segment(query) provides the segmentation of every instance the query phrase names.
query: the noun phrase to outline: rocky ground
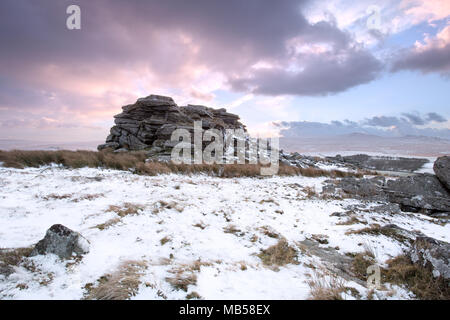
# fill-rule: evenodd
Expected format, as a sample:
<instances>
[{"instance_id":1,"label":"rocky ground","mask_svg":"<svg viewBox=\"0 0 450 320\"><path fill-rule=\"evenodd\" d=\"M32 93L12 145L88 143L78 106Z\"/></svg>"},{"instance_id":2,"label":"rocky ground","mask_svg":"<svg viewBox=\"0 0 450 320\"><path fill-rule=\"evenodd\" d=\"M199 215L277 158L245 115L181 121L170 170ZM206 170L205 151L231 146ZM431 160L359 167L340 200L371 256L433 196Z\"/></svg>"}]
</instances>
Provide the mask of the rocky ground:
<instances>
[{"instance_id":1,"label":"rocky ground","mask_svg":"<svg viewBox=\"0 0 450 320\"><path fill-rule=\"evenodd\" d=\"M20 169L0 168L0 299L225 299L229 298L250 299L391 299L448 298L450 227L449 229L448 157L443 157L434 164L435 174L409 173L405 176L370 173L361 178L291 177L224 178L201 175L162 175L153 177L136 175L130 172L102 169L73 169L54 166ZM353 170L355 164L339 159L319 159L286 153L281 160L294 165L346 170ZM380 268L381 285L374 289L367 284L367 268L374 265ZM407 276L411 273L422 282L413 284Z\"/></svg>"}]
</instances>

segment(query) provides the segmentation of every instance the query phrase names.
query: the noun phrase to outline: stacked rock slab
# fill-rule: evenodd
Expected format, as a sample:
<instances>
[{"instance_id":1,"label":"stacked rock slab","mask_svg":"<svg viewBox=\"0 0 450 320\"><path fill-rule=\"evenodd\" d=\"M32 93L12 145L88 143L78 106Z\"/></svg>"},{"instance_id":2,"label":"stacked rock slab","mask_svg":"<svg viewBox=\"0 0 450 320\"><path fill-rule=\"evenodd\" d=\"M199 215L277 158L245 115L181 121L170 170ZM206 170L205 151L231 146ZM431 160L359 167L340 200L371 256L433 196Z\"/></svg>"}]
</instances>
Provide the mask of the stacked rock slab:
<instances>
[{"instance_id":1,"label":"stacked rock slab","mask_svg":"<svg viewBox=\"0 0 450 320\"><path fill-rule=\"evenodd\" d=\"M122 107L123 112L115 116L115 124L111 129L105 144L99 145L98 150L110 148L116 151L139 150L152 150L156 152L166 151L174 146L170 141L172 132L177 129L186 129L193 133L194 125L194 121L201 120L203 129L206 130L214 128L223 131L227 129L242 129L246 131L245 126L239 122L239 116L227 112L226 109L215 109L199 105L191 105L180 107L176 104L172 98L158 95L151 95L147 97L138 99L136 103Z\"/></svg>"}]
</instances>

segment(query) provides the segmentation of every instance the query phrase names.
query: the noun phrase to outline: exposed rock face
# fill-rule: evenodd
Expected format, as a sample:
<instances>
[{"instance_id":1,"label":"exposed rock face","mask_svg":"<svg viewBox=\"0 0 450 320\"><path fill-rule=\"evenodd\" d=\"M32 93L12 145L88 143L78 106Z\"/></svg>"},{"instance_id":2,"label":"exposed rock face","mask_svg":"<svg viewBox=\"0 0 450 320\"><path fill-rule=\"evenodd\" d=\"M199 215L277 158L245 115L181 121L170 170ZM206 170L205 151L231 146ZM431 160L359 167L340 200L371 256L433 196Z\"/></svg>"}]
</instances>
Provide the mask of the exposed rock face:
<instances>
[{"instance_id":1,"label":"exposed rock face","mask_svg":"<svg viewBox=\"0 0 450 320\"><path fill-rule=\"evenodd\" d=\"M213 129L212 128L224 131L226 129L241 129L245 130L245 126L239 122L239 116L229 113L224 109L215 109L197 105L190 105L183 107L178 107L172 98L156 95L151 95L147 97L138 99L136 103L122 107L123 112L115 116L115 125L111 128L110 133L106 140L106 143L98 146L99 150L110 148L120 151L133 150L152 149L154 153L159 153L167 149L173 148L170 142L172 132L177 129L186 129L193 132L194 125L194 121L202 121L203 130Z\"/></svg>"},{"instance_id":2,"label":"exposed rock face","mask_svg":"<svg viewBox=\"0 0 450 320\"><path fill-rule=\"evenodd\" d=\"M386 195L384 192L383 187L385 182L385 178L381 176L370 178L363 178L347 177L337 180L326 180L325 183L326 183L323 187L323 192L329 194L336 194L337 191L341 191L347 195L357 199L380 201L386 200Z\"/></svg>"},{"instance_id":3,"label":"exposed rock face","mask_svg":"<svg viewBox=\"0 0 450 320\"><path fill-rule=\"evenodd\" d=\"M442 156L444 157L439 157L435 162L433 168L434 171L436 175L442 184L449 190L450 190L450 156Z\"/></svg>"},{"instance_id":4,"label":"exposed rock face","mask_svg":"<svg viewBox=\"0 0 450 320\"><path fill-rule=\"evenodd\" d=\"M355 168L374 170L389 171L394 171L398 172L402 171L407 172L413 172L423 167L429 160L421 158L408 158L398 157L376 156L371 156L364 154L358 154L356 155L345 156L337 155L334 157L327 157L326 159L333 162L341 163L349 165Z\"/></svg>"},{"instance_id":5,"label":"exposed rock face","mask_svg":"<svg viewBox=\"0 0 450 320\"><path fill-rule=\"evenodd\" d=\"M445 212L450 211L450 194L442 185L435 175L427 174L419 174L414 176L402 177L395 180L388 181L385 188L385 191L388 195L390 201L399 204L404 208L413 211L417 211L425 213Z\"/></svg>"},{"instance_id":6,"label":"exposed rock face","mask_svg":"<svg viewBox=\"0 0 450 320\"><path fill-rule=\"evenodd\" d=\"M322 188L324 192L334 194L337 190L341 190L346 194L358 199L377 201L386 201L399 205L403 211L421 212L427 214L444 214L450 211L450 194L442 185L435 175L429 174L418 174L413 176L401 177L394 180L387 180L381 176L370 178L360 178L348 177L335 181L329 180L325 181L326 185Z\"/></svg>"},{"instance_id":7,"label":"exposed rock face","mask_svg":"<svg viewBox=\"0 0 450 320\"><path fill-rule=\"evenodd\" d=\"M73 256L74 254L81 255L89 252L89 241L87 240L78 233L60 224L56 224L47 230L45 237L37 243L30 256L50 254L56 254L62 259L67 259Z\"/></svg>"},{"instance_id":8,"label":"exposed rock face","mask_svg":"<svg viewBox=\"0 0 450 320\"><path fill-rule=\"evenodd\" d=\"M423 267L428 268L432 272L434 277L439 277L441 276L445 279L450 279L450 244L442 241L427 237L418 237L413 244L410 254L411 259L413 263L421 265Z\"/></svg>"},{"instance_id":9,"label":"exposed rock face","mask_svg":"<svg viewBox=\"0 0 450 320\"><path fill-rule=\"evenodd\" d=\"M382 188L385 181L384 177L374 177L369 179L363 178L359 179L350 177L344 178L339 181L338 185L345 193L355 195L364 198L383 198L383 192Z\"/></svg>"}]
</instances>

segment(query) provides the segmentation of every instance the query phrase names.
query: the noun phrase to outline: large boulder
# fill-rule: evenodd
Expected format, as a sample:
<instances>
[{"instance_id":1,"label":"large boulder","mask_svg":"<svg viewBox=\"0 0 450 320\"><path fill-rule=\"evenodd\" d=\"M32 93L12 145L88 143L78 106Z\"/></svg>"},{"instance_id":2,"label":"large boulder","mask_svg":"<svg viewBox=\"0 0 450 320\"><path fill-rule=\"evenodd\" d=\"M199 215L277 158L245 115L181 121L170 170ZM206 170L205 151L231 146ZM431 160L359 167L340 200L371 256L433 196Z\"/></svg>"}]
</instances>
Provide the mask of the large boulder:
<instances>
[{"instance_id":1,"label":"large boulder","mask_svg":"<svg viewBox=\"0 0 450 320\"><path fill-rule=\"evenodd\" d=\"M410 253L410 257L413 263L417 264L430 270L435 278L441 276L445 279L450 279L450 244L446 242L423 236L419 236L414 242Z\"/></svg>"},{"instance_id":2,"label":"large boulder","mask_svg":"<svg viewBox=\"0 0 450 320\"><path fill-rule=\"evenodd\" d=\"M245 132L245 126L239 122L239 116L229 113L224 109L214 109L199 105L190 105L179 108L172 98L158 95L151 95L147 97L138 99L136 103L122 107L123 112L115 116L115 123L106 139L106 143L98 146L98 150L108 149L119 150L148 150L154 147L165 147L165 154L169 153L173 146L164 144L171 138L172 132L177 129L186 129L193 133L194 125L194 121L202 121L203 130L213 129L217 129L223 132L227 129L243 129Z\"/></svg>"},{"instance_id":3,"label":"large boulder","mask_svg":"<svg viewBox=\"0 0 450 320\"><path fill-rule=\"evenodd\" d=\"M50 254L54 254L58 256L62 259L68 259L75 255L81 255L89 252L89 241L80 234L60 224L56 224L47 230L45 237L36 244L30 256Z\"/></svg>"},{"instance_id":4,"label":"large boulder","mask_svg":"<svg viewBox=\"0 0 450 320\"><path fill-rule=\"evenodd\" d=\"M395 180L388 180L384 189L391 202L400 204L404 210L420 212L425 213L446 212L450 211L450 195L440 182L435 175L429 174L417 174L417 175L399 178Z\"/></svg>"},{"instance_id":5,"label":"large boulder","mask_svg":"<svg viewBox=\"0 0 450 320\"><path fill-rule=\"evenodd\" d=\"M442 184L449 190L450 190L450 156L444 156L437 158L437 159L434 164L433 169L437 177Z\"/></svg>"}]
</instances>

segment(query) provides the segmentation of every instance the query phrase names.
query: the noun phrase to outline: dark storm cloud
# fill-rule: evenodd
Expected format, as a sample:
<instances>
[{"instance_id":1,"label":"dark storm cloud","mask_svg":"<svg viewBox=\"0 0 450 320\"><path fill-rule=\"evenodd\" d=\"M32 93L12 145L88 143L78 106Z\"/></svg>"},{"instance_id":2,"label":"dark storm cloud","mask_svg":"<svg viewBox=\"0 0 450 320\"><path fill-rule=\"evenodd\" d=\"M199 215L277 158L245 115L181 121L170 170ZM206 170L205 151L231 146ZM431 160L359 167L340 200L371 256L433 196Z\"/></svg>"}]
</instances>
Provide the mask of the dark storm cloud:
<instances>
[{"instance_id":1,"label":"dark storm cloud","mask_svg":"<svg viewBox=\"0 0 450 320\"><path fill-rule=\"evenodd\" d=\"M278 95L283 94L316 96L337 93L358 85L374 80L382 69L382 64L368 52L361 50L349 49L345 54L335 56L332 54L320 54L315 57L305 57L305 64L301 71L291 71L281 68L256 70L251 76L242 78L236 78L230 81L236 89L251 91L258 94Z\"/></svg>"},{"instance_id":2,"label":"dark storm cloud","mask_svg":"<svg viewBox=\"0 0 450 320\"><path fill-rule=\"evenodd\" d=\"M271 1L247 0L213 1L207 0L185 1L178 0L166 1L130 1L108 0L85 1L47 0L33 1L1 0L0 5L0 41L5 44L0 52L0 71L11 78L16 78L46 90L57 88L61 79L47 80L40 76L43 68L50 73L55 68L60 72L59 76L67 79L78 73L103 76L118 69L149 70L166 87L176 86L189 76L190 67L205 66L212 71L219 72L229 79L234 89L266 94L320 95L339 92L374 79L381 68L381 63L363 48L356 48L349 34L338 29L334 23L322 21L314 24L309 23L301 11L306 1L287 0ZM286 48L286 41L294 38L305 44L327 43L332 47L332 51L312 56L294 53ZM82 30L68 31L64 25L67 17L65 10L69 4L80 4L82 16ZM254 71L251 66L261 60L272 62L283 67L268 71ZM288 62L294 60L302 64L304 71L292 73L286 70Z\"/></svg>"},{"instance_id":3,"label":"dark storm cloud","mask_svg":"<svg viewBox=\"0 0 450 320\"><path fill-rule=\"evenodd\" d=\"M177 50L184 50L171 44L173 34L164 34L164 32L179 32L191 37L194 43L200 46L200 57L209 63L223 67L228 67L239 62L248 63L260 57L281 57L284 53L284 40L307 30L308 24L300 12L303 1L286 0L276 1L260 1L256 0L238 1L211 1L207 0L185 1L174 0L170 1L120 1L116 0L76 1L19 1L2 0L0 4L0 39L8 44L1 53L2 58L29 63L40 61L53 63L88 64L98 60L116 63L120 66L138 60L143 60L152 68L161 67L160 73L171 71L180 66L183 54L177 59L172 59ZM82 18L82 30L70 31L65 28L66 7L73 2L81 6ZM226 61L221 59L227 57L237 58ZM174 68L166 67L174 64Z\"/></svg>"}]
</instances>

